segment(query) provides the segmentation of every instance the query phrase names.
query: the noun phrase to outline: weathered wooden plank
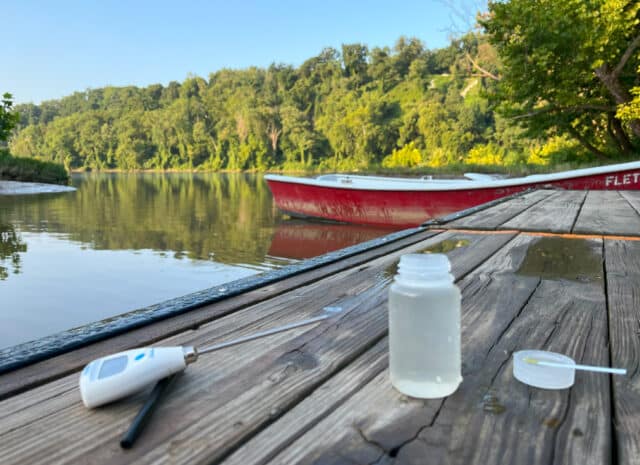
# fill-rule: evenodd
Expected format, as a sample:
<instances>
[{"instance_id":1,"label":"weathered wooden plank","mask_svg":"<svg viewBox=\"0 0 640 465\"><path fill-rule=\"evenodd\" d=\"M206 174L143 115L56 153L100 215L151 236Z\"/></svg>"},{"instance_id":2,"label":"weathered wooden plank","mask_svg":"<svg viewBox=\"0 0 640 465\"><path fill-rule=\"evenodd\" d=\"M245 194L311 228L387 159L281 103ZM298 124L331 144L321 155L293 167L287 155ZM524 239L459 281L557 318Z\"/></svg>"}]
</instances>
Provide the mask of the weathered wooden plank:
<instances>
[{"instance_id":1,"label":"weathered wooden plank","mask_svg":"<svg viewBox=\"0 0 640 465\"><path fill-rule=\"evenodd\" d=\"M640 216L636 210L630 205L620 193L615 191L589 191L577 221L573 229L573 233L580 234L619 235L636 236L640 236Z\"/></svg>"},{"instance_id":2,"label":"weathered wooden plank","mask_svg":"<svg viewBox=\"0 0 640 465\"><path fill-rule=\"evenodd\" d=\"M138 395L113 404L106 408L87 410L81 403L77 387L78 375L74 374L32 390L31 396L21 395L0 402L0 416L4 428L0 435L0 454L3 464L42 463L96 463L91 455L96 445L102 443L115 446L142 404L144 395ZM215 369L204 373L199 362L188 369L174 384L171 391L155 417L155 421L171 421L172 410L167 408L186 389L192 388L200 382L200 377L205 377L212 383L253 362L257 351L268 351L280 346L310 330L301 329L260 341L248 342L242 351L240 346L230 348L215 360ZM119 452L119 464L128 462L126 452ZM52 386L58 395L51 397ZM116 454L117 446L112 451Z\"/></svg>"},{"instance_id":3,"label":"weathered wooden plank","mask_svg":"<svg viewBox=\"0 0 640 465\"><path fill-rule=\"evenodd\" d=\"M152 422L142 441L132 451L122 452L117 445L117 438L141 401L137 397L106 408L88 412L80 405L77 388L67 392L54 409L45 409L27 398L37 395L47 404L53 394L44 386L0 402L0 418L9 411L16 417L10 405L14 400L30 404L7 431L0 432L0 456L7 457L6 463L33 462L71 462L146 463L158 460L197 463L226 455L245 439L279 416L375 345L386 333L386 287L390 279L391 268L401 253L432 248L442 241L465 237L478 241L483 247L455 248L450 252L452 258L466 256L453 270L463 274L475 268L468 256L477 255L476 266L508 240L508 234L495 237L447 233L342 272L273 299L273 308L279 304L282 315L321 308L326 302L317 300L342 301L348 311L337 323L320 325L297 336L284 334L275 346L265 341L255 341L255 346L238 346L235 351L224 351L204 357L186 371L157 416L166 422ZM172 343L209 340L220 322L214 322L173 338ZM67 389L75 375L50 383ZM261 303L253 309L254 319L261 321L261 311L268 303ZM56 436L41 434L50 427L65 433ZM231 320L239 316L235 314L225 318Z\"/></svg>"},{"instance_id":4,"label":"weathered wooden plank","mask_svg":"<svg viewBox=\"0 0 640 465\"><path fill-rule=\"evenodd\" d=\"M286 447L294 440L301 436L316 424L324 417L337 408L381 372L386 371L387 363L387 344L386 338L309 395L301 402L242 446L223 462L228 465L264 464L270 462L274 455Z\"/></svg>"},{"instance_id":5,"label":"weathered wooden plank","mask_svg":"<svg viewBox=\"0 0 640 465\"><path fill-rule=\"evenodd\" d=\"M477 229L481 230L485 229L492 230L496 229L509 220L533 207L538 203L550 196L554 194L554 190L537 190L514 198L508 201L457 220L448 223L444 226L448 228L471 229Z\"/></svg>"},{"instance_id":6,"label":"weathered wooden plank","mask_svg":"<svg viewBox=\"0 0 640 465\"><path fill-rule=\"evenodd\" d=\"M542 273L537 277L527 265L529 246L549 243L550 239L520 237L461 282L463 293L463 382L458 391L444 401L411 399L398 393L391 387L386 373L382 373L328 417L275 457L272 463L394 463L421 464L426 462L471 464L516 463L609 463L611 456L609 377L595 374L578 373L573 389L558 391L548 391L528 387L513 379L511 355L514 351L529 348L542 348L568 354L579 361L598 364L607 362L607 319L602 272L572 281ZM587 241L589 253L601 258L601 242Z\"/></svg>"},{"instance_id":7,"label":"weathered wooden plank","mask_svg":"<svg viewBox=\"0 0 640 465\"><path fill-rule=\"evenodd\" d=\"M85 365L89 361L98 357L105 353L111 353L142 345L148 345L166 337L206 323L246 307L308 284L332 274L415 243L437 234L440 231L435 230L417 234L339 261L283 280L166 320L160 321L109 339L92 344L82 348L2 375L3 381L0 385L0 400L14 394L43 383L66 375Z\"/></svg>"},{"instance_id":8,"label":"weathered wooden plank","mask_svg":"<svg viewBox=\"0 0 640 465\"><path fill-rule=\"evenodd\" d=\"M640 409L640 241L605 240L605 249L607 285L608 293L611 366L627 368L627 376L612 376L613 398L613 422L618 461L622 464L640 464L640 419L638 415Z\"/></svg>"},{"instance_id":9,"label":"weathered wooden plank","mask_svg":"<svg viewBox=\"0 0 640 465\"><path fill-rule=\"evenodd\" d=\"M621 196L637 211L640 215L640 191L620 191Z\"/></svg>"},{"instance_id":10,"label":"weathered wooden plank","mask_svg":"<svg viewBox=\"0 0 640 465\"><path fill-rule=\"evenodd\" d=\"M559 233L570 233L587 193L586 191L558 191L500 226L501 229L509 229L525 231L537 231Z\"/></svg>"},{"instance_id":11,"label":"weathered wooden plank","mask_svg":"<svg viewBox=\"0 0 640 465\"><path fill-rule=\"evenodd\" d=\"M87 410L81 405L78 388L79 375L73 374L34 389L30 392L29 396L22 395L0 402L0 419L3 425L3 434L8 434L14 430L23 429L28 425L42 425L42 418L53 417L63 417L68 418L72 415L79 419L88 415L94 415L93 411ZM116 424L123 432L126 427L127 422L133 418L135 408L141 405L143 395L133 397L113 405L114 409L97 409L105 422L109 421ZM237 365L230 364L226 359L220 361L220 369L222 373L235 369ZM267 344L282 344L287 338L275 338L275 341L269 340ZM183 378L189 375L190 369L173 385L178 387L184 382ZM9 455L10 448L3 448L3 457ZM242 364L244 359L240 358L237 364Z\"/></svg>"}]
</instances>

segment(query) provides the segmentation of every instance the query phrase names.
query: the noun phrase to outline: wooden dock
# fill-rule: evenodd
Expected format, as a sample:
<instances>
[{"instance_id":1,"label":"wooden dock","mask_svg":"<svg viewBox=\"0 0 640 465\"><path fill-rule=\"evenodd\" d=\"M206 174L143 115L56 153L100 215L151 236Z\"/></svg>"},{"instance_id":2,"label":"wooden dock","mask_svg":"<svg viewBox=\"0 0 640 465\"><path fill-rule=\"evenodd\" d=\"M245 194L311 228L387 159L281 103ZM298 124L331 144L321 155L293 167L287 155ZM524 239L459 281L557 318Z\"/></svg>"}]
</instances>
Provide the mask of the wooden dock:
<instances>
[{"instance_id":1,"label":"wooden dock","mask_svg":"<svg viewBox=\"0 0 640 465\"><path fill-rule=\"evenodd\" d=\"M131 463L312 464L567 464L640 463L640 192L581 192L542 190L530 192L428 225L400 238L378 242L377 246L192 311L0 375L0 464L56 463L127 464ZM414 400L392 389L387 372L387 292L400 254L426 251L448 253L462 296L463 383L453 395L441 400ZM203 346L317 315L327 306L340 306L344 310L338 318L202 356L175 381L170 392L132 450L121 450L118 441L144 401L144 393L92 411L82 406L78 389L79 372L90 359L144 344ZM543 349L567 354L580 363L628 368L627 377L578 372L572 389L550 391L527 387L512 376L512 353L524 349Z\"/></svg>"}]
</instances>

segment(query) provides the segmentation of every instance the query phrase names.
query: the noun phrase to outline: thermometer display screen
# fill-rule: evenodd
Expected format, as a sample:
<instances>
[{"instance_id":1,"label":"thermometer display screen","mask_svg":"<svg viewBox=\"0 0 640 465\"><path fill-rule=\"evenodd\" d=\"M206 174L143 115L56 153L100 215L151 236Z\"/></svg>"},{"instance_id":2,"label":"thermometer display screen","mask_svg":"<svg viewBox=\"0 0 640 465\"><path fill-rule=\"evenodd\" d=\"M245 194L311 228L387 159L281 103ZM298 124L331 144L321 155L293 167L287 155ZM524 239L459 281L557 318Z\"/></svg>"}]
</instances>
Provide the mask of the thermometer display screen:
<instances>
[{"instance_id":1,"label":"thermometer display screen","mask_svg":"<svg viewBox=\"0 0 640 465\"><path fill-rule=\"evenodd\" d=\"M121 372L126 368L127 364L128 357L125 355L117 357L106 360L103 362L98 375L98 379L103 379Z\"/></svg>"}]
</instances>

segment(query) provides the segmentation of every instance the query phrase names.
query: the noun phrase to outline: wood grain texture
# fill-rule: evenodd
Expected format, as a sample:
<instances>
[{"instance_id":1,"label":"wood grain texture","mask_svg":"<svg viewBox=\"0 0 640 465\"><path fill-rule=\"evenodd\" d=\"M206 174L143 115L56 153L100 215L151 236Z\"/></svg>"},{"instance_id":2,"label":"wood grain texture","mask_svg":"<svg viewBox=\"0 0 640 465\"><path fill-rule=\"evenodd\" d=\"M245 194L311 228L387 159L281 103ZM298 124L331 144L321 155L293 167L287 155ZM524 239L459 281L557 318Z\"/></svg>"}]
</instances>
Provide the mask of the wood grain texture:
<instances>
[{"instance_id":1,"label":"wood grain texture","mask_svg":"<svg viewBox=\"0 0 640 465\"><path fill-rule=\"evenodd\" d=\"M284 449L314 426L326 416L359 391L370 381L382 372L386 373L387 361L387 342L385 338L364 354L306 397L298 404L273 423L242 445L222 462L228 465L263 464L269 463L278 452Z\"/></svg>"},{"instance_id":2,"label":"wood grain texture","mask_svg":"<svg viewBox=\"0 0 640 465\"><path fill-rule=\"evenodd\" d=\"M457 220L447 223L445 227L450 228L488 230L493 230L520 214L527 211L543 200L554 194L554 190L537 190L514 198L508 201Z\"/></svg>"},{"instance_id":3,"label":"wood grain texture","mask_svg":"<svg viewBox=\"0 0 640 465\"><path fill-rule=\"evenodd\" d=\"M517 272L526 260L529 246L540 239L520 237L461 282L463 293L463 382L456 393L444 400L422 400L407 398L393 390L385 373L381 374L329 416L276 457L272 463L341 463L458 463L462 464L545 463L608 463L611 458L610 399L607 376L579 373L575 386L569 390L548 391L531 388L516 381L512 375L511 355L516 349L537 348L565 353L584 363L606 363L607 317L602 277L572 281L537 277L530 274L522 275ZM601 242L588 241L591 253L601 257Z\"/></svg>"},{"instance_id":4,"label":"wood grain texture","mask_svg":"<svg viewBox=\"0 0 640 465\"><path fill-rule=\"evenodd\" d=\"M587 191L558 191L501 225L500 229L510 229L524 231L540 231L558 233L569 233L571 230L585 199Z\"/></svg>"},{"instance_id":5,"label":"wood grain texture","mask_svg":"<svg viewBox=\"0 0 640 465\"><path fill-rule=\"evenodd\" d=\"M2 375L2 383L0 383L0 400L21 391L58 378L73 372L92 360L103 355L145 345L153 344L163 338L212 321L251 305L295 289L337 272L389 253L438 234L438 230L423 232L325 266L283 280L201 308L170 319L164 320L82 348Z\"/></svg>"},{"instance_id":6,"label":"wood grain texture","mask_svg":"<svg viewBox=\"0 0 640 465\"><path fill-rule=\"evenodd\" d=\"M589 191L581 211L572 232L579 234L592 234L613 235L640 236L640 215L618 191Z\"/></svg>"},{"instance_id":7,"label":"wood grain texture","mask_svg":"<svg viewBox=\"0 0 640 465\"><path fill-rule=\"evenodd\" d=\"M640 464L640 393L640 243L632 241L608 240L605 243L606 270L608 294L611 366L627 368L627 376L612 376L613 398L613 422L619 463L630 464Z\"/></svg>"},{"instance_id":8,"label":"wood grain texture","mask_svg":"<svg viewBox=\"0 0 640 465\"><path fill-rule=\"evenodd\" d=\"M81 406L75 384L78 374L71 375L0 402L0 418L10 418L10 427L0 433L0 455L5 463L148 463L152 462L207 463L224 457L341 373L367 356L386 334L386 291L391 278L390 271L400 254L436 247L444 241L476 240L483 247L454 248L450 253L455 264L462 255L454 270L459 276L470 272L511 238L507 234L494 237L466 234L445 233L305 285L192 330L178 334L162 342L167 344L208 343L222 336L233 337L269 326L286 318L294 320L318 311L327 304L344 306L346 312L337 322L323 324L294 333L286 333L203 357L178 379L171 393L154 418L165 421L153 421L134 449L124 452L118 448L118 438L143 400L140 395L104 408L88 411ZM315 419L327 415L327 406L314 402ZM359 375L368 378L374 373ZM310 415L307 421L317 421Z\"/></svg>"},{"instance_id":9,"label":"wood grain texture","mask_svg":"<svg viewBox=\"0 0 640 465\"><path fill-rule=\"evenodd\" d=\"M640 191L620 191L621 196L635 209L640 215Z\"/></svg>"}]
</instances>

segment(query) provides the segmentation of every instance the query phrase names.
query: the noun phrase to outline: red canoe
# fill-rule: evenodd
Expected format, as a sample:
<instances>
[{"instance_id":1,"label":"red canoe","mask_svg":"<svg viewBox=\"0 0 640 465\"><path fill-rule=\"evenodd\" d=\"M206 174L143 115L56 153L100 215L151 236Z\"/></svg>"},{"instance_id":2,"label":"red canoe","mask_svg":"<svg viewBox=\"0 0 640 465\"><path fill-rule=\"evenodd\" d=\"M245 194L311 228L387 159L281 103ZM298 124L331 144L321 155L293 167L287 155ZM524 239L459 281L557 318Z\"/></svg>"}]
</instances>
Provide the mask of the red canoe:
<instances>
[{"instance_id":1,"label":"red canoe","mask_svg":"<svg viewBox=\"0 0 640 465\"><path fill-rule=\"evenodd\" d=\"M322 219L340 222L403 227L416 226L429 219L462 210L531 188L549 187L576 190L640 190L640 162L628 163L517 178L497 179L487 175L466 174L467 179L446 180L345 175L334 174L320 176L316 178L304 178L274 175L265 176L278 208L289 215L297 217Z\"/></svg>"}]
</instances>

